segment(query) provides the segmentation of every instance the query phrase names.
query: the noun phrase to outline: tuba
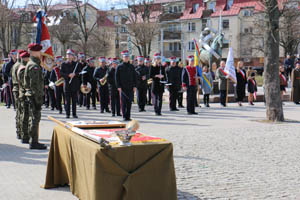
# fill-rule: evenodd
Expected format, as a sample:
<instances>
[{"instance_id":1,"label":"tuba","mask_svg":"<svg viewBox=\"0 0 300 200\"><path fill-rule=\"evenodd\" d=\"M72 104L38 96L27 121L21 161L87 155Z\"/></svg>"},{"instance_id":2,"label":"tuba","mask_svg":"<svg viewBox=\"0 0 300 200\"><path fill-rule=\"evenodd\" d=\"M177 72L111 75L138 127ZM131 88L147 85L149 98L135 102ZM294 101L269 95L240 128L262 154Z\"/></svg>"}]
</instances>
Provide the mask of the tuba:
<instances>
[{"instance_id":1,"label":"tuba","mask_svg":"<svg viewBox=\"0 0 300 200\"><path fill-rule=\"evenodd\" d=\"M100 85L103 86L105 85L107 81L108 73L101 79L100 80ZM101 80L102 80L102 81L101 82Z\"/></svg>"},{"instance_id":2,"label":"tuba","mask_svg":"<svg viewBox=\"0 0 300 200\"><path fill-rule=\"evenodd\" d=\"M88 94L90 92L92 88L90 83L88 82L87 81L87 85L85 85L81 84L80 89L80 91L84 94Z\"/></svg>"},{"instance_id":3,"label":"tuba","mask_svg":"<svg viewBox=\"0 0 300 200\"><path fill-rule=\"evenodd\" d=\"M64 78L62 77L55 82L55 86L62 86L64 82Z\"/></svg>"}]
</instances>

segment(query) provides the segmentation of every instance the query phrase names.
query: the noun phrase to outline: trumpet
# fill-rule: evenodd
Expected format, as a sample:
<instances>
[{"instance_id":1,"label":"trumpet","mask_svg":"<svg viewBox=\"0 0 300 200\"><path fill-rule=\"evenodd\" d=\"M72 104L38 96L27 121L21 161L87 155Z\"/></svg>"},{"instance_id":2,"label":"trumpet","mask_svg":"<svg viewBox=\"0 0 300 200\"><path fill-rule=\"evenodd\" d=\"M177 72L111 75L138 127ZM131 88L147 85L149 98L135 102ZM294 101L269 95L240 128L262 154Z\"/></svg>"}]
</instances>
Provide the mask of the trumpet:
<instances>
[{"instance_id":1,"label":"trumpet","mask_svg":"<svg viewBox=\"0 0 300 200\"><path fill-rule=\"evenodd\" d=\"M62 77L56 81L55 82L55 86L62 86L62 85L64 82L64 78Z\"/></svg>"},{"instance_id":2,"label":"trumpet","mask_svg":"<svg viewBox=\"0 0 300 200\"><path fill-rule=\"evenodd\" d=\"M100 85L103 86L106 84L108 75L107 73L101 80L100 78Z\"/></svg>"}]
</instances>

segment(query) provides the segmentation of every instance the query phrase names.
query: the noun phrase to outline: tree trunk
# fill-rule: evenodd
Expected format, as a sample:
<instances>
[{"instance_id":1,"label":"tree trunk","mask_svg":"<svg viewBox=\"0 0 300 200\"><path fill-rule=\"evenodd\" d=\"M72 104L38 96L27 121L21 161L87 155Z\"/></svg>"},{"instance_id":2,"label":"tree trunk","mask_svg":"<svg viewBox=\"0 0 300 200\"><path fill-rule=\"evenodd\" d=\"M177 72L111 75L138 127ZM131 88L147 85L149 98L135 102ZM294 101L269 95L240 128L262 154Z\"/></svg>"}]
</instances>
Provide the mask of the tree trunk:
<instances>
[{"instance_id":1,"label":"tree trunk","mask_svg":"<svg viewBox=\"0 0 300 200\"><path fill-rule=\"evenodd\" d=\"M274 121L284 121L284 118L280 94L279 65L279 22L280 12L279 12L277 0L265 0L266 7L265 22L265 27L266 29L264 35L264 58L265 56L264 65L264 84L266 104L266 114L267 120Z\"/></svg>"}]
</instances>

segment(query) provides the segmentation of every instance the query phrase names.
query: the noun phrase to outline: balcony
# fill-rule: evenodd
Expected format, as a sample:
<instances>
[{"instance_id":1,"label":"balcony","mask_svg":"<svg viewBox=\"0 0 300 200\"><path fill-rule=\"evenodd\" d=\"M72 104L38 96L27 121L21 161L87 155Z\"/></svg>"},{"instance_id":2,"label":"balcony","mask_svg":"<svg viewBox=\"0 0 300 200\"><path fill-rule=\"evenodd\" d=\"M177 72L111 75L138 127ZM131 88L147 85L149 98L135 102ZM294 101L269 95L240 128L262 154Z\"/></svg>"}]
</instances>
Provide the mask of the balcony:
<instances>
[{"instance_id":1,"label":"balcony","mask_svg":"<svg viewBox=\"0 0 300 200\"><path fill-rule=\"evenodd\" d=\"M181 51L164 51L163 53L164 57L169 58L173 56L180 57L181 57Z\"/></svg>"},{"instance_id":2,"label":"balcony","mask_svg":"<svg viewBox=\"0 0 300 200\"><path fill-rule=\"evenodd\" d=\"M159 21L160 22L172 21L175 20L180 19L180 17L184 14L180 13L164 13L160 15L159 18L160 18Z\"/></svg>"},{"instance_id":3,"label":"balcony","mask_svg":"<svg viewBox=\"0 0 300 200\"><path fill-rule=\"evenodd\" d=\"M181 32L177 31L172 31L166 30L168 31L164 31L164 35L163 39L166 40L181 40Z\"/></svg>"}]
</instances>

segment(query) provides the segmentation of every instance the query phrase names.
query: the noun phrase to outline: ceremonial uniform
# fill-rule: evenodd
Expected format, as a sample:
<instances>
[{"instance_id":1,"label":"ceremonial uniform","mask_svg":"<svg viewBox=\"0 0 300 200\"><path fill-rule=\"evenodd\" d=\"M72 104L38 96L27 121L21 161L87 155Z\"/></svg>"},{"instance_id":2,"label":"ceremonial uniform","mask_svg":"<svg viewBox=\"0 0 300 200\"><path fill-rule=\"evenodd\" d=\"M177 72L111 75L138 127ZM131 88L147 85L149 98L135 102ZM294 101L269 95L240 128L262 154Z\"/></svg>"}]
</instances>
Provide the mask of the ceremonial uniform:
<instances>
[{"instance_id":1,"label":"ceremonial uniform","mask_svg":"<svg viewBox=\"0 0 300 200\"><path fill-rule=\"evenodd\" d=\"M70 111L71 99L72 101L72 114L74 118L77 118L76 108L77 100L77 96L80 86L79 74L81 69L81 64L78 62L70 61L72 62L67 61L63 63L62 64L60 74L64 79L64 83L65 101L66 99L65 105L66 115L68 119L70 115ZM75 73L75 75L72 80L68 75L73 73Z\"/></svg>"},{"instance_id":2,"label":"ceremonial uniform","mask_svg":"<svg viewBox=\"0 0 300 200\"><path fill-rule=\"evenodd\" d=\"M287 78L284 72L280 72L279 78L280 80L280 91L286 91L287 82Z\"/></svg>"},{"instance_id":3,"label":"ceremonial uniform","mask_svg":"<svg viewBox=\"0 0 300 200\"><path fill-rule=\"evenodd\" d=\"M55 102L56 108L61 115L62 111L62 99L64 95L63 88L63 84L59 86L53 86L55 87L54 91L55 95L55 99L56 103ZM52 70L50 74L50 78L49 80L54 83L61 78L61 75L59 66L55 66Z\"/></svg>"},{"instance_id":4,"label":"ceremonial uniform","mask_svg":"<svg viewBox=\"0 0 300 200\"><path fill-rule=\"evenodd\" d=\"M111 67L108 72L108 76L107 79L109 86L110 97L111 103L112 116L115 116L116 113L119 116L121 116L120 111L120 97L119 92L116 85L115 77L116 69L112 67Z\"/></svg>"},{"instance_id":5,"label":"ceremonial uniform","mask_svg":"<svg viewBox=\"0 0 300 200\"><path fill-rule=\"evenodd\" d=\"M26 61L22 60L20 61L20 65L17 71L18 89L18 93L19 100L18 98L19 104L18 108L19 110L19 124L22 141L22 143L29 143L29 134L28 130L29 124L29 106L30 102L27 101L25 95L26 91L25 84L25 80L24 75L25 77L25 71L27 63ZM27 57L30 55L20 54Z\"/></svg>"},{"instance_id":6,"label":"ceremonial uniform","mask_svg":"<svg viewBox=\"0 0 300 200\"><path fill-rule=\"evenodd\" d=\"M100 98L100 109L101 113L103 113L105 109L106 112L110 112L109 109L108 104L109 106L109 93L107 81L104 85L101 85L100 80L106 76L107 76L108 68L107 66L102 66L104 67L100 67L96 69L95 69L93 77L97 82Z\"/></svg>"},{"instance_id":7,"label":"ceremonial uniform","mask_svg":"<svg viewBox=\"0 0 300 200\"><path fill-rule=\"evenodd\" d=\"M197 87L196 84L197 78L196 80L197 72L196 67L190 66L185 66L187 67L183 69L182 76L182 87L187 88L187 110L188 114L197 114L195 111L196 101L195 103L196 87Z\"/></svg>"},{"instance_id":8,"label":"ceremonial uniform","mask_svg":"<svg viewBox=\"0 0 300 200\"><path fill-rule=\"evenodd\" d=\"M178 98L178 93L181 88L181 77L182 73L181 68L176 65L177 66L171 66L173 65L169 66L166 73L168 82L171 85L167 86L169 87L169 107L171 111L175 111L178 110L176 104L176 102Z\"/></svg>"},{"instance_id":9,"label":"ceremonial uniform","mask_svg":"<svg viewBox=\"0 0 300 200\"><path fill-rule=\"evenodd\" d=\"M51 109L51 110L55 110L54 109L56 106L55 93L54 88L53 90L50 86L49 88L50 78L51 72L45 69L42 70L44 70L43 72L44 76L45 94L45 103L46 107L48 107L50 103Z\"/></svg>"},{"instance_id":10,"label":"ceremonial uniform","mask_svg":"<svg viewBox=\"0 0 300 200\"><path fill-rule=\"evenodd\" d=\"M11 70L12 82L12 87L13 85L12 91L14 99L16 112L15 121L16 119L16 128L17 138L20 139L21 139L20 119L19 99L19 85L17 77L17 72L21 64L21 60L22 59L18 58L16 63L13 66Z\"/></svg>"},{"instance_id":11,"label":"ceremonial uniform","mask_svg":"<svg viewBox=\"0 0 300 200\"><path fill-rule=\"evenodd\" d=\"M82 81L83 85L87 85L88 81L91 85L91 90L87 95L86 93L85 101L87 109L90 109L90 99L92 99L92 105L95 110L96 108L96 93L97 83L95 79L94 80L93 75L95 71L95 67L91 67L91 66L87 64L83 69L82 71L85 72L87 72L82 75Z\"/></svg>"},{"instance_id":12,"label":"ceremonial uniform","mask_svg":"<svg viewBox=\"0 0 300 200\"><path fill-rule=\"evenodd\" d=\"M136 69L137 75L137 100L140 112L145 111L145 107L147 99L147 79L149 76L149 72L148 67L147 67L144 65L138 65Z\"/></svg>"},{"instance_id":13,"label":"ceremonial uniform","mask_svg":"<svg viewBox=\"0 0 300 200\"><path fill-rule=\"evenodd\" d=\"M30 102L29 107L29 125L30 147L32 149L44 149L48 148L45 145L38 143L39 131L39 124L41 117L41 112L43 101L43 95L44 83L42 71L42 67L40 65L40 59L36 57L31 56L29 61L26 66L24 78L25 80L25 88L26 92L25 95L28 102ZM40 51L42 48L42 46L37 44L30 44L28 48L32 51Z\"/></svg>"},{"instance_id":14,"label":"ceremonial uniform","mask_svg":"<svg viewBox=\"0 0 300 200\"><path fill-rule=\"evenodd\" d=\"M14 101L12 91L12 83L11 70L12 68L15 63L13 59L11 58L10 57L10 61L4 65L2 70L3 74L3 79L5 84L6 82L8 85L5 89L6 104L7 108L11 108L10 107L12 103L14 107Z\"/></svg>"},{"instance_id":15,"label":"ceremonial uniform","mask_svg":"<svg viewBox=\"0 0 300 200\"><path fill-rule=\"evenodd\" d=\"M178 92L178 100L177 98L178 102L178 107L183 108L184 108L183 103L183 94L184 90L183 92L182 87L180 87L180 90ZM184 68L180 67L180 75L181 73L180 80L180 85L182 85L182 75L183 69Z\"/></svg>"},{"instance_id":16,"label":"ceremonial uniform","mask_svg":"<svg viewBox=\"0 0 300 200\"><path fill-rule=\"evenodd\" d=\"M299 104L300 100L300 68L295 68L292 72L291 78L292 82L292 100L294 103Z\"/></svg>"},{"instance_id":17,"label":"ceremonial uniform","mask_svg":"<svg viewBox=\"0 0 300 200\"><path fill-rule=\"evenodd\" d=\"M78 103L81 108L82 104L84 106L86 106L87 101L86 103L87 98L86 97L85 99L83 94L79 89L78 91ZM79 53L78 57L82 59L77 62L81 63L80 64L80 72L82 71L84 67L88 65L87 62L86 63L83 59L86 56L83 53ZM80 81L79 85L81 85L83 82L82 83L83 79L83 74L79 74L79 81Z\"/></svg>"},{"instance_id":18,"label":"ceremonial uniform","mask_svg":"<svg viewBox=\"0 0 300 200\"><path fill-rule=\"evenodd\" d=\"M257 92L257 85L255 79L255 72L251 72L249 77L248 78L248 92L253 94L253 93Z\"/></svg>"},{"instance_id":19,"label":"ceremonial uniform","mask_svg":"<svg viewBox=\"0 0 300 200\"><path fill-rule=\"evenodd\" d=\"M124 62L118 66L116 70L116 85L119 90L120 87L121 91L121 95L120 93L121 101L121 107L124 121L125 120L126 121L130 120L131 114L131 109L132 103L134 99L134 88L136 88L137 80L136 76L136 72L134 66L128 62ZM125 54L123 51L122 54L123 56L127 56L128 52L126 50Z\"/></svg>"},{"instance_id":20,"label":"ceremonial uniform","mask_svg":"<svg viewBox=\"0 0 300 200\"><path fill-rule=\"evenodd\" d=\"M157 65L159 66L151 66L150 69L150 78L152 78L152 85L151 89L153 97L154 107L154 108L156 115L161 115L162 101L164 99L162 99L164 91L164 84L160 82L166 80L165 68L161 65ZM157 75L163 75L164 77L162 78L154 77Z\"/></svg>"},{"instance_id":21,"label":"ceremonial uniform","mask_svg":"<svg viewBox=\"0 0 300 200\"><path fill-rule=\"evenodd\" d=\"M242 69L241 68L238 72L236 69L236 77L237 81L236 90L237 96L236 101L241 102L242 102L245 96L246 87L247 81L246 72Z\"/></svg>"},{"instance_id":22,"label":"ceremonial uniform","mask_svg":"<svg viewBox=\"0 0 300 200\"><path fill-rule=\"evenodd\" d=\"M220 101L221 105L226 106L226 100L227 92L226 94L227 86L227 77L226 77L227 75L224 70L224 68L220 67L219 67L216 72L216 78L218 79L219 83L220 99Z\"/></svg>"}]
</instances>

